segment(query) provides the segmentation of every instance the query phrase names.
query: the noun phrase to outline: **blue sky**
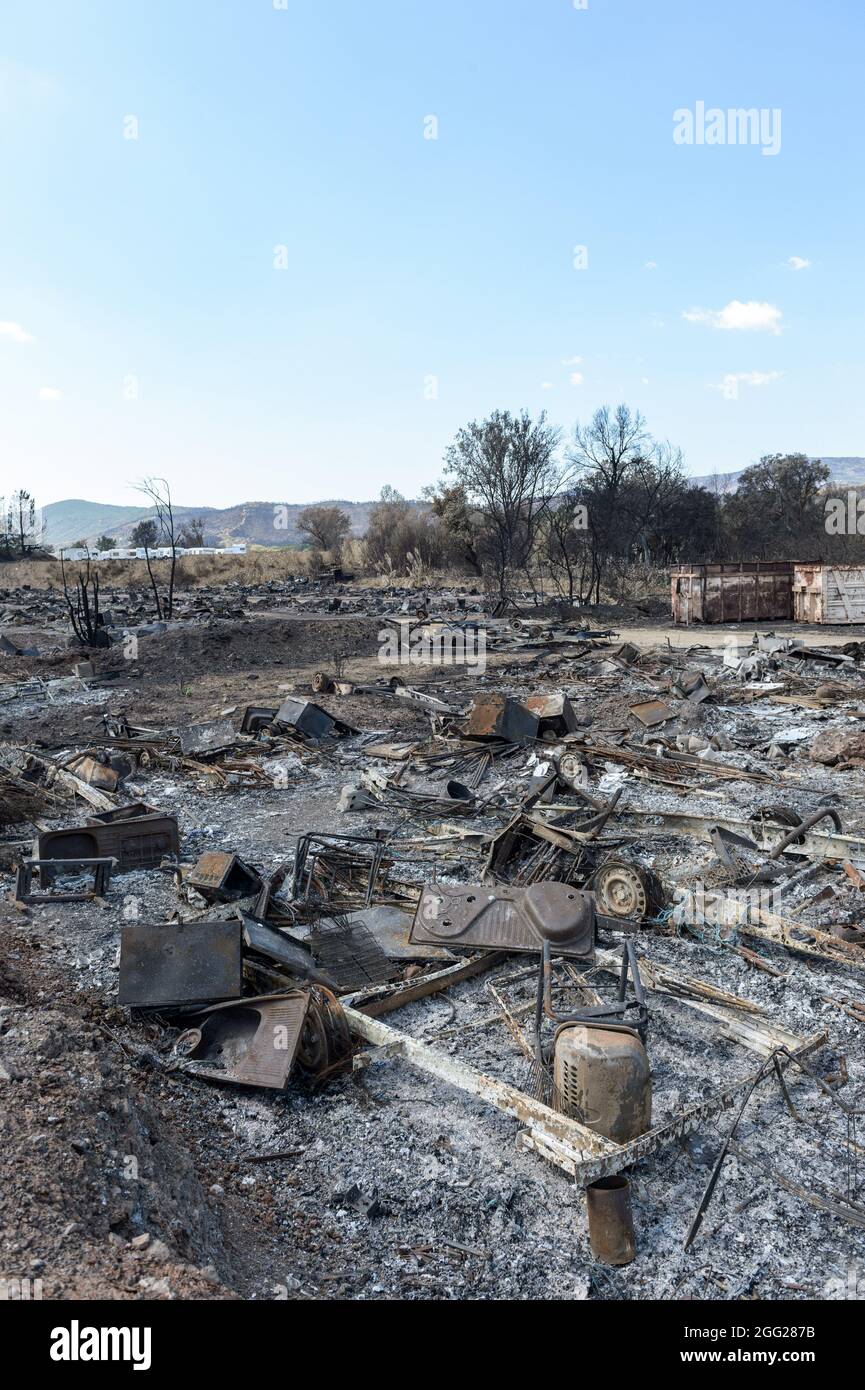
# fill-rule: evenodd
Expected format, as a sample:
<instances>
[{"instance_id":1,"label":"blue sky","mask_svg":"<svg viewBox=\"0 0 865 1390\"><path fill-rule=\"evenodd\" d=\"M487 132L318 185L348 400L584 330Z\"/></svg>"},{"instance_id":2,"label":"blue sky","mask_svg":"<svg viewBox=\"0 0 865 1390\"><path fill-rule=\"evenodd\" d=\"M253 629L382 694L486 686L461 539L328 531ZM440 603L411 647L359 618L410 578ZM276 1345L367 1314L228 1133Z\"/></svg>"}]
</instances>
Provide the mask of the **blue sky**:
<instances>
[{"instance_id":1,"label":"blue sky","mask_svg":"<svg viewBox=\"0 0 865 1390\"><path fill-rule=\"evenodd\" d=\"M148 472L168 476L181 503L373 497L386 482L413 496L439 476L442 453L461 424L497 408L546 410L566 431L600 404L625 400L645 413L651 432L682 447L689 473L729 472L773 451L863 455L862 18L860 0L587 0L403 0L199 0L7 0L0 38L0 492L27 485L42 504L71 495L120 504L139 501L129 485ZM673 112L704 107L781 110L781 149L767 156L759 144L675 144Z\"/></svg>"}]
</instances>

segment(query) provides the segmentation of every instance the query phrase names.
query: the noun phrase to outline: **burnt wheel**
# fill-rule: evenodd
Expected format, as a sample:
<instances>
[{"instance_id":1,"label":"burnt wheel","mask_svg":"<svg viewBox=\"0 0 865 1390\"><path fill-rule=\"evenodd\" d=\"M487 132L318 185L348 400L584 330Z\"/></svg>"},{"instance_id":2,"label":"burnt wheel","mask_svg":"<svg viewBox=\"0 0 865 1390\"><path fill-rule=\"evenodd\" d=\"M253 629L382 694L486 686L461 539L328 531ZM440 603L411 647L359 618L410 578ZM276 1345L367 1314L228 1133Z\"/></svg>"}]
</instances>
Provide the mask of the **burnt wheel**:
<instances>
[{"instance_id":1,"label":"burnt wheel","mask_svg":"<svg viewBox=\"0 0 865 1390\"><path fill-rule=\"evenodd\" d=\"M598 912L605 916L642 921L655 915L662 901L662 894L659 883L653 874L641 866L620 860L609 860L596 871L592 882Z\"/></svg>"}]
</instances>

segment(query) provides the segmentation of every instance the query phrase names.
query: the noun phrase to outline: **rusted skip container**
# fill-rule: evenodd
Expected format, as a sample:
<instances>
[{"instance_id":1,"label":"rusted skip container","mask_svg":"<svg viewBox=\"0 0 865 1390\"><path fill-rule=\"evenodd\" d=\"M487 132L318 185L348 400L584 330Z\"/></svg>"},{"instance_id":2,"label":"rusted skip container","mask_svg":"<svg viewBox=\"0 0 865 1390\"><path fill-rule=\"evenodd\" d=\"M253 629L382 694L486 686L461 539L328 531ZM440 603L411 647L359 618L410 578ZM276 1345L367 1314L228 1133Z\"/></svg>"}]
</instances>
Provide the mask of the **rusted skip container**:
<instances>
[{"instance_id":1,"label":"rusted skip container","mask_svg":"<svg viewBox=\"0 0 865 1390\"><path fill-rule=\"evenodd\" d=\"M796 621L815 624L838 624L865 623L865 565L795 564L792 585L794 617Z\"/></svg>"},{"instance_id":2,"label":"rusted skip container","mask_svg":"<svg viewBox=\"0 0 865 1390\"><path fill-rule=\"evenodd\" d=\"M677 624L792 620L793 614L792 588L794 564L788 561L764 562L760 561L677 566L671 572L671 598L673 619Z\"/></svg>"}]
</instances>

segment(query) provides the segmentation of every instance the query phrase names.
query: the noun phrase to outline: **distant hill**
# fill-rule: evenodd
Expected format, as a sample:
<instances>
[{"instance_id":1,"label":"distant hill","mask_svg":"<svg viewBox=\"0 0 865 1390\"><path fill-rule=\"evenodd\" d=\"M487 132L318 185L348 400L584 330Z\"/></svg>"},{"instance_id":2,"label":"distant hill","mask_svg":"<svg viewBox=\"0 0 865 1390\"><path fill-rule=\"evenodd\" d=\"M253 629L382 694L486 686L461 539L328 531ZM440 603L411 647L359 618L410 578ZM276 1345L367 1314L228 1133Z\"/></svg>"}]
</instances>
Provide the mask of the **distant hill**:
<instances>
[{"instance_id":1,"label":"distant hill","mask_svg":"<svg viewBox=\"0 0 865 1390\"><path fill-rule=\"evenodd\" d=\"M284 504L269 502L246 502L222 509L200 506L175 505L174 512L178 530L191 518L201 518L204 524L205 543L211 545L227 545L240 542L269 546L298 545L305 539L296 527L297 515L309 505L335 506L345 511L350 517L353 536L363 535L368 527L370 511L377 505L376 501L355 502L342 499L329 499L320 503ZM45 543L51 547L71 546L81 538L91 543L102 534L110 536L122 546L137 523L156 514L148 507L125 507L72 499L46 505L42 512L45 524ZM412 507L420 508L426 504L411 502ZM286 525L275 526L276 519Z\"/></svg>"},{"instance_id":2,"label":"distant hill","mask_svg":"<svg viewBox=\"0 0 865 1390\"><path fill-rule=\"evenodd\" d=\"M139 520L152 515L152 508L131 506L127 507L96 503L74 499L57 503L49 504L42 509L46 543L54 546L71 545L81 537L91 541L103 533L111 535L119 534L123 528L131 529Z\"/></svg>"},{"instance_id":3,"label":"distant hill","mask_svg":"<svg viewBox=\"0 0 865 1390\"><path fill-rule=\"evenodd\" d=\"M842 457L818 456L822 462L830 468L830 480L833 485L865 486L865 457L853 456ZM734 472L695 476L690 480L694 483L714 490L716 484L722 493L735 492L745 468Z\"/></svg>"}]
</instances>

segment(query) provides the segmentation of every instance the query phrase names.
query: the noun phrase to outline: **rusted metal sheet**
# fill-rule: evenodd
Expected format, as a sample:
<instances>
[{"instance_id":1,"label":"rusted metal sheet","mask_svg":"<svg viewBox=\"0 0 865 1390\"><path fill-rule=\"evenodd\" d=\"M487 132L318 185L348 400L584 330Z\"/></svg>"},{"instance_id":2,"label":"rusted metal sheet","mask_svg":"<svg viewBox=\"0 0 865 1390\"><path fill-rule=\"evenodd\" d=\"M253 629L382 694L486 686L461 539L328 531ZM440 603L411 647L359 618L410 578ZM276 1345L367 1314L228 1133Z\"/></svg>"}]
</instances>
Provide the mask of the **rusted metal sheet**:
<instances>
[{"instance_id":1,"label":"rusted metal sheet","mask_svg":"<svg viewBox=\"0 0 865 1390\"><path fill-rule=\"evenodd\" d=\"M574 732L579 728L579 721L568 697L562 693L555 694L533 696L526 700L526 708L538 717L538 735L542 737L546 733L563 735Z\"/></svg>"},{"instance_id":2,"label":"rusted metal sheet","mask_svg":"<svg viewBox=\"0 0 865 1390\"><path fill-rule=\"evenodd\" d=\"M494 693L474 701L464 728L465 735L471 738L499 739L514 743L532 742L538 735L538 715L516 700L502 694Z\"/></svg>"},{"instance_id":3,"label":"rusted metal sheet","mask_svg":"<svg viewBox=\"0 0 865 1390\"><path fill-rule=\"evenodd\" d=\"M67 762L67 769L78 778L89 785L108 792L116 791L120 779L118 771L109 765L103 764L91 755L83 754Z\"/></svg>"},{"instance_id":4,"label":"rusted metal sheet","mask_svg":"<svg viewBox=\"0 0 865 1390\"><path fill-rule=\"evenodd\" d=\"M671 569L672 615L676 623L687 624L698 622L709 623L791 620L793 616L793 561L732 563L731 564L685 565Z\"/></svg>"},{"instance_id":5,"label":"rusted metal sheet","mask_svg":"<svg viewBox=\"0 0 865 1390\"><path fill-rule=\"evenodd\" d=\"M189 1056L193 1063L187 1070L206 1079L284 1091L296 1061L310 1000L308 992L298 990L281 998L245 1000L238 1004L222 1005L208 1011L197 1028L189 1030L178 1039L176 1051Z\"/></svg>"},{"instance_id":6,"label":"rusted metal sheet","mask_svg":"<svg viewBox=\"0 0 865 1390\"><path fill-rule=\"evenodd\" d=\"M258 892L263 885L260 875L246 864L234 853L212 851L201 855L191 871L187 874L185 882L196 889L209 902L230 902Z\"/></svg>"},{"instance_id":7,"label":"rusted metal sheet","mask_svg":"<svg viewBox=\"0 0 865 1390\"><path fill-rule=\"evenodd\" d=\"M594 946L595 916L593 896L565 883L541 882L527 887L433 884L425 887L418 904L410 940L455 947L499 949L539 952L545 940L550 940L557 952L572 958L591 960Z\"/></svg>"},{"instance_id":8,"label":"rusted metal sheet","mask_svg":"<svg viewBox=\"0 0 865 1390\"><path fill-rule=\"evenodd\" d=\"M838 624L865 623L865 565L798 564L794 567L792 584L793 602L793 617L798 622L818 624Z\"/></svg>"},{"instance_id":9,"label":"rusted metal sheet","mask_svg":"<svg viewBox=\"0 0 865 1390\"><path fill-rule=\"evenodd\" d=\"M651 728L667 722L675 717L675 712L665 701L657 699L646 701L638 702L629 706L630 712L644 727Z\"/></svg>"},{"instance_id":10,"label":"rusted metal sheet","mask_svg":"<svg viewBox=\"0 0 865 1390\"><path fill-rule=\"evenodd\" d=\"M120 873L159 866L164 856L179 854L179 835L176 817L163 815L138 802L135 806L122 808L90 817L81 825L41 833L35 842L34 855L40 859L72 859L107 857L115 858Z\"/></svg>"},{"instance_id":11,"label":"rusted metal sheet","mask_svg":"<svg viewBox=\"0 0 865 1390\"><path fill-rule=\"evenodd\" d=\"M241 925L239 920L150 925L136 923L122 927L118 1002L138 1007L162 1007L239 998L241 993Z\"/></svg>"}]
</instances>

